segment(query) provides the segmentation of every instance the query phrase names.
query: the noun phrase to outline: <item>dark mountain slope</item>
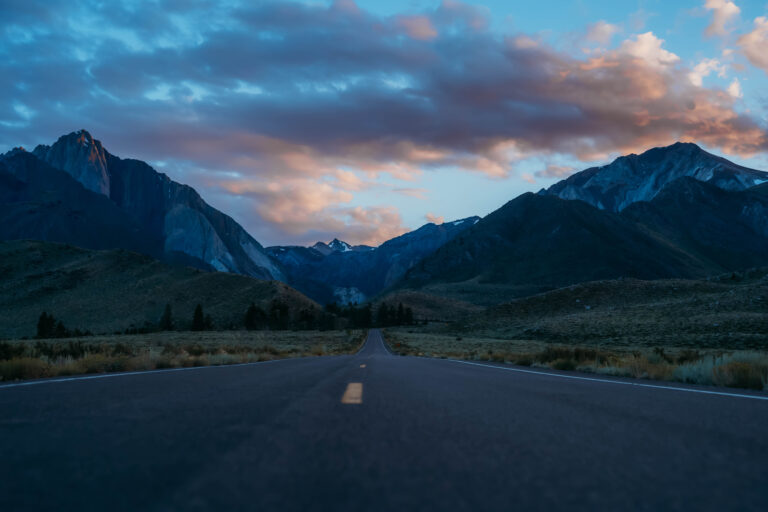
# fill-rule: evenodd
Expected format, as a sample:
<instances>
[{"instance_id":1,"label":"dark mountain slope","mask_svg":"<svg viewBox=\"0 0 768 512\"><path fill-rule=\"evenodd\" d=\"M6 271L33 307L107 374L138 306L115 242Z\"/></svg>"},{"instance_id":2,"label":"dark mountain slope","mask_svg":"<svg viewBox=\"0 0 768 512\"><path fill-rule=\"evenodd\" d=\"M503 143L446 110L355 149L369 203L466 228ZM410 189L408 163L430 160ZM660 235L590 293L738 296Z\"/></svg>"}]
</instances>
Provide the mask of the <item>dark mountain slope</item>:
<instances>
[{"instance_id":1,"label":"dark mountain slope","mask_svg":"<svg viewBox=\"0 0 768 512\"><path fill-rule=\"evenodd\" d=\"M267 279L283 277L280 269L266 254L262 246L231 218L208 205L193 188L175 182L140 160L121 159L112 155L84 129L61 137L51 146L39 145L33 152L40 160L66 172L90 190L107 197L122 210L133 217L149 238L162 240L162 253L165 259L195 261L200 266Z\"/></svg>"},{"instance_id":2,"label":"dark mountain slope","mask_svg":"<svg viewBox=\"0 0 768 512\"><path fill-rule=\"evenodd\" d=\"M622 212L622 216L647 227L703 265L707 274L712 274L768 264L768 193L768 189L748 190L737 192L723 190L711 184L685 177L668 184L652 201L635 203Z\"/></svg>"},{"instance_id":3,"label":"dark mountain slope","mask_svg":"<svg viewBox=\"0 0 768 512\"><path fill-rule=\"evenodd\" d=\"M436 281L452 283L473 280L478 284L526 285L541 289L557 288L579 282L628 276L650 279L683 275L704 271L696 261L692 261L681 252L634 223L617 214L599 210L584 202L563 200L556 197L528 193L514 199L438 250L407 273L405 284L410 287L432 284Z\"/></svg>"},{"instance_id":4,"label":"dark mountain slope","mask_svg":"<svg viewBox=\"0 0 768 512\"><path fill-rule=\"evenodd\" d=\"M0 159L0 239L6 240L21 239L33 239L69 243L92 249L103 249L119 247L155 256L162 255L162 243L159 237L148 236L133 216L125 212L106 197L87 189L69 175L48 165L24 150L15 150Z\"/></svg>"}]
</instances>

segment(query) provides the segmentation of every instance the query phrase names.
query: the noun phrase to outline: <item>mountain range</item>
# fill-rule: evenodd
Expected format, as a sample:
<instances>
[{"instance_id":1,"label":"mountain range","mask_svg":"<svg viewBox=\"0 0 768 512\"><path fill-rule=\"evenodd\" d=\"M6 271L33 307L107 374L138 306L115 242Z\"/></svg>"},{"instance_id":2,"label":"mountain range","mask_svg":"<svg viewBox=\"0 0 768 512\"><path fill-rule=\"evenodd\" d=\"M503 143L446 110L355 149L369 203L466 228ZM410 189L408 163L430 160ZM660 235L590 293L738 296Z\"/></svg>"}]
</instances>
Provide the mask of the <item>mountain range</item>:
<instances>
[{"instance_id":1,"label":"mountain range","mask_svg":"<svg viewBox=\"0 0 768 512\"><path fill-rule=\"evenodd\" d=\"M316 300L321 302L362 303L396 284L410 268L440 247L480 220L478 216L437 225L429 223L416 230L392 239L375 248L364 246L352 246L336 239L329 244L318 243L309 248L297 246L277 246L267 248L268 253L282 264L289 284Z\"/></svg>"},{"instance_id":2,"label":"mountain range","mask_svg":"<svg viewBox=\"0 0 768 512\"><path fill-rule=\"evenodd\" d=\"M361 303L387 294L413 290L484 305L586 281L629 277L644 279L702 277L768 263L768 173L739 166L687 142L622 157L605 166L587 169L537 193L525 193L483 218L472 217L438 225L430 223L375 247L351 245L339 239L309 247L291 246L263 247L230 217L207 204L193 188L173 181L144 162L113 156L84 129L59 138L52 146L40 145L30 152L17 148L0 156L0 240L32 239L67 243L91 249L129 249L170 263L285 282L320 303Z\"/></svg>"},{"instance_id":3,"label":"mountain range","mask_svg":"<svg viewBox=\"0 0 768 512\"><path fill-rule=\"evenodd\" d=\"M487 216L465 233L440 248L408 272L401 287L438 290L450 296L477 301L478 289L502 286L504 299L594 280L627 277L646 279L699 277L766 264L768 260L768 188L761 184L768 181L768 173L739 167L692 144L677 144L622 158L604 167L585 170L537 194L523 194Z\"/></svg>"}]
</instances>

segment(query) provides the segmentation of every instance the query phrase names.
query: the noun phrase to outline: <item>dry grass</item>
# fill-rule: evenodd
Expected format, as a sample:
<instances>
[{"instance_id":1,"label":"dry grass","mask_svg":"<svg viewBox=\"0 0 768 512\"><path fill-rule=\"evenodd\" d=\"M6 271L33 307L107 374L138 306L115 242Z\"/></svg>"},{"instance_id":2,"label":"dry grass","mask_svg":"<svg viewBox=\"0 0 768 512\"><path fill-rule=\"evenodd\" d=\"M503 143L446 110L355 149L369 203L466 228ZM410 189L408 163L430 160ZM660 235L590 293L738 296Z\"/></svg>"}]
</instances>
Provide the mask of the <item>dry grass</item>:
<instances>
[{"instance_id":1,"label":"dry grass","mask_svg":"<svg viewBox=\"0 0 768 512\"><path fill-rule=\"evenodd\" d=\"M293 357L347 354L356 352L364 341L365 331L231 331L215 332L168 332L139 335L98 336L87 338L0 342L0 381L19 380L82 374L245 363Z\"/></svg>"},{"instance_id":2,"label":"dry grass","mask_svg":"<svg viewBox=\"0 0 768 512\"><path fill-rule=\"evenodd\" d=\"M401 329L387 329L385 338L391 349L398 354L472 360L480 360L564 370L568 370L645 379L675 381L695 384L743 388L768 391L768 352L754 351L693 350L676 346L658 346L651 348L612 347L581 345L565 345L526 340L505 340L418 332Z\"/></svg>"}]
</instances>

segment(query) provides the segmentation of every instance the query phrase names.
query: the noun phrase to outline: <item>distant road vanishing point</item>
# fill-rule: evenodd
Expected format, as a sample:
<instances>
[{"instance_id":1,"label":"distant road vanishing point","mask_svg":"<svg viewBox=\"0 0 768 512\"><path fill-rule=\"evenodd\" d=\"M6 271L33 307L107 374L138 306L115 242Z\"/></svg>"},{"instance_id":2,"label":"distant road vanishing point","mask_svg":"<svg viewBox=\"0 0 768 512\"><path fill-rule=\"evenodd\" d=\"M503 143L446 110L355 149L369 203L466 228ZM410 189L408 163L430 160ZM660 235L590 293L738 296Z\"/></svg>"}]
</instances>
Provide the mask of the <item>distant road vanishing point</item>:
<instances>
[{"instance_id":1,"label":"distant road vanishing point","mask_svg":"<svg viewBox=\"0 0 768 512\"><path fill-rule=\"evenodd\" d=\"M282 510L299 511L502 510L768 510L768 394L620 379L604 379L566 372L539 372L515 367L390 355L379 331L372 329L363 348L354 356L314 357L253 364L27 382L0 386L0 510Z\"/></svg>"}]
</instances>

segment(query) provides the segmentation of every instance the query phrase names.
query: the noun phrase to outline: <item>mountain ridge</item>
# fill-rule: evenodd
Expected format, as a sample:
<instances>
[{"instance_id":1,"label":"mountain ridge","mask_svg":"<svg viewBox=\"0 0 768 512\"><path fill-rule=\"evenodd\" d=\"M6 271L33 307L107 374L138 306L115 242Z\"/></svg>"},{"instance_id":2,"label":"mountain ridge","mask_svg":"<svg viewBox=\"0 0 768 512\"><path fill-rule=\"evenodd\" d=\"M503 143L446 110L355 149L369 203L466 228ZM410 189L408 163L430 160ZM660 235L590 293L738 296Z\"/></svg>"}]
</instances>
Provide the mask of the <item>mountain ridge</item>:
<instances>
[{"instance_id":1,"label":"mountain ridge","mask_svg":"<svg viewBox=\"0 0 768 512\"><path fill-rule=\"evenodd\" d=\"M639 155L632 154L619 157L609 164L580 171L546 189L539 190L539 195L555 195L563 199L575 199L582 200L598 208L618 212L635 202L652 200L666 184L686 175L701 181L709 182L725 190L744 190L768 181L768 173L738 165L702 149L695 144L678 142L669 146L650 149Z\"/></svg>"},{"instance_id":2,"label":"mountain ridge","mask_svg":"<svg viewBox=\"0 0 768 512\"><path fill-rule=\"evenodd\" d=\"M527 193L517 197L489 215L460 236L444 245L411 269L397 286L404 289L435 290L457 299L469 300L498 291L500 301L584 282L625 277L644 279L675 278L696 278L765 265L768 260L768 187L761 186L740 190L725 190L712 183L684 176L666 184L650 201L638 201L620 212L600 209L584 201L563 199L555 195Z\"/></svg>"},{"instance_id":3,"label":"mountain ridge","mask_svg":"<svg viewBox=\"0 0 768 512\"><path fill-rule=\"evenodd\" d=\"M295 246L268 246L267 251L284 266L290 284L314 299L323 302L359 303L370 299L392 286L404 275L406 271L427 255L478 220L478 216L439 225L428 223L415 230L389 240L374 248L366 246L351 246L337 239L327 245L307 247ZM337 250L330 249L334 242L340 242L335 245Z\"/></svg>"},{"instance_id":4,"label":"mountain ridge","mask_svg":"<svg viewBox=\"0 0 768 512\"><path fill-rule=\"evenodd\" d=\"M41 161L68 174L90 191L107 197L122 210L134 217L150 238L162 240L161 256L168 261L197 261L199 267L243 274L264 279L284 279L281 268L266 253L263 247L232 218L207 204L192 187L173 181L166 175L155 170L145 162L133 159L122 159L111 154L84 129L61 136L52 146L38 145L31 153Z\"/></svg>"}]
</instances>

